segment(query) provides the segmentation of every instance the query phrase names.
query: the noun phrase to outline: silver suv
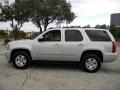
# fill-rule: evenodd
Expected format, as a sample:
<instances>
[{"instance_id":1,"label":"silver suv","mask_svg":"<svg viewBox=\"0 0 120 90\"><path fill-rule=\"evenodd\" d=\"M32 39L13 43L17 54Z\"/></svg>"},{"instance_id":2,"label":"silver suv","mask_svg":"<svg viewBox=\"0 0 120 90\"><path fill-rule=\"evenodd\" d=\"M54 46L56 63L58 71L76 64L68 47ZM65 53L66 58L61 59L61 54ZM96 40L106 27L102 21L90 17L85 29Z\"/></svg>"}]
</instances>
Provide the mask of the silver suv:
<instances>
[{"instance_id":1,"label":"silver suv","mask_svg":"<svg viewBox=\"0 0 120 90\"><path fill-rule=\"evenodd\" d=\"M84 71L91 72L95 72L99 70L101 66L101 63L107 62L111 62L115 61L117 57L115 40L109 30L102 29L88 28L58 28L54 29L51 29L44 32L33 40L25 40L13 41L8 44L7 47L5 54L7 59L9 63L12 63L15 68L20 69L24 69L28 67L32 62L33 61L39 60L46 61L65 61L80 62L80 66L82 67Z\"/></svg>"}]
</instances>

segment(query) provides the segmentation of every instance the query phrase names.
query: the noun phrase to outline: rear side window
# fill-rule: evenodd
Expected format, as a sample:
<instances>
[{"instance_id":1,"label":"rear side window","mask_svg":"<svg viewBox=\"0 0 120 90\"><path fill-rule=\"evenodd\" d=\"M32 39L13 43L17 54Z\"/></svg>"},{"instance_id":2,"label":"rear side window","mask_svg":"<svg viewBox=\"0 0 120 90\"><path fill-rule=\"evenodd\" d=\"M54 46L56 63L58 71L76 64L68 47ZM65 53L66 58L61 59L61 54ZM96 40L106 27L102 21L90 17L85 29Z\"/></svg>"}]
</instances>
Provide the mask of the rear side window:
<instances>
[{"instance_id":1,"label":"rear side window","mask_svg":"<svg viewBox=\"0 0 120 90\"><path fill-rule=\"evenodd\" d=\"M82 41L83 39L81 32L77 30L66 30L65 33L65 41L71 42L72 41Z\"/></svg>"},{"instance_id":2,"label":"rear side window","mask_svg":"<svg viewBox=\"0 0 120 90\"><path fill-rule=\"evenodd\" d=\"M86 32L91 41L111 41L111 39L107 32L105 31L101 31L103 30L99 31L101 30L86 30Z\"/></svg>"}]
</instances>

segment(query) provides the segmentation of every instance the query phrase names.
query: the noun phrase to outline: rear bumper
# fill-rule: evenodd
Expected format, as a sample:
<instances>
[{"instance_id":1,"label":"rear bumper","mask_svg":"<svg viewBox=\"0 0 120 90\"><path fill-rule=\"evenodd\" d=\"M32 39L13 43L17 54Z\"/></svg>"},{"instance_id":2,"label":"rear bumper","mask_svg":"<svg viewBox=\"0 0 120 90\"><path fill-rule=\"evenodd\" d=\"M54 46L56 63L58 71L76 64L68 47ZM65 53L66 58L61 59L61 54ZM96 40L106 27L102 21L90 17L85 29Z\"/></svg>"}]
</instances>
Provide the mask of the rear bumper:
<instances>
[{"instance_id":1,"label":"rear bumper","mask_svg":"<svg viewBox=\"0 0 120 90\"><path fill-rule=\"evenodd\" d=\"M105 53L103 57L103 63L112 62L116 61L117 59L117 53Z\"/></svg>"},{"instance_id":2,"label":"rear bumper","mask_svg":"<svg viewBox=\"0 0 120 90\"><path fill-rule=\"evenodd\" d=\"M8 62L10 63L10 51L5 51L5 56Z\"/></svg>"}]
</instances>

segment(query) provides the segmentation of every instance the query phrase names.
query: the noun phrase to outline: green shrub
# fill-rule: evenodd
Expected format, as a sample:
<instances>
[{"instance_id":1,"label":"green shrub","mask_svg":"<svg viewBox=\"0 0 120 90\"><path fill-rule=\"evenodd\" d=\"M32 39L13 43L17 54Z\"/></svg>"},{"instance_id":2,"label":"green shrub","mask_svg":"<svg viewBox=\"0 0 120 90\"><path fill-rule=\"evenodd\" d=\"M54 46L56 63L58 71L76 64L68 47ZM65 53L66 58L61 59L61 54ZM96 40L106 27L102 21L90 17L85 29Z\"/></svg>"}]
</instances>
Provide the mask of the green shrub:
<instances>
[{"instance_id":1,"label":"green shrub","mask_svg":"<svg viewBox=\"0 0 120 90\"><path fill-rule=\"evenodd\" d=\"M10 42L11 40L12 39L8 39L8 38L4 40L5 45L6 44Z\"/></svg>"}]
</instances>

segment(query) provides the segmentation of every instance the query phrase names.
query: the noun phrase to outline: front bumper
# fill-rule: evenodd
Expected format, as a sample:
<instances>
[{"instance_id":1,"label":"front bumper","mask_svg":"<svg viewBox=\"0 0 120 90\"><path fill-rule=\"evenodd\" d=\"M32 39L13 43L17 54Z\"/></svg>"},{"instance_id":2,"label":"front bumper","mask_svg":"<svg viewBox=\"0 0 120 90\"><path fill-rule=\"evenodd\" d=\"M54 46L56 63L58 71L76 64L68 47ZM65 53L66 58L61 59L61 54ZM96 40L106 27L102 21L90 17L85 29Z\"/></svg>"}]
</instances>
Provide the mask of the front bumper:
<instances>
[{"instance_id":1,"label":"front bumper","mask_svg":"<svg viewBox=\"0 0 120 90\"><path fill-rule=\"evenodd\" d=\"M5 51L5 56L8 62L10 63L10 51Z\"/></svg>"},{"instance_id":2,"label":"front bumper","mask_svg":"<svg viewBox=\"0 0 120 90\"><path fill-rule=\"evenodd\" d=\"M117 53L105 53L103 57L103 63L112 62L116 61L117 59Z\"/></svg>"}]
</instances>

